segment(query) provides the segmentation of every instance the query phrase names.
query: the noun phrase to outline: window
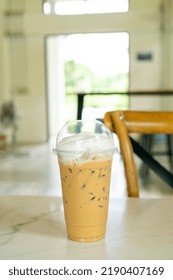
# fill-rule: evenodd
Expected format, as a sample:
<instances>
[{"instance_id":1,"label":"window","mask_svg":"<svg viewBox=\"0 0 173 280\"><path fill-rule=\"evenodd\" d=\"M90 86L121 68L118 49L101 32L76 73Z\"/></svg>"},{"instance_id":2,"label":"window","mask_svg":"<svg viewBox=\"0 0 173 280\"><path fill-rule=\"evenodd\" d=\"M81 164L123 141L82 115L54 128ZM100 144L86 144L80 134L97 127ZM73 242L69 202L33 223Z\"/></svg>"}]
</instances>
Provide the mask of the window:
<instances>
[{"instance_id":1,"label":"window","mask_svg":"<svg viewBox=\"0 0 173 280\"><path fill-rule=\"evenodd\" d=\"M127 0L55 0L57 1L49 0L45 0L43 4L43 10L44 14L49 15L47 14L67 15L88 14L93 14L112 13L116 13L127 12L129 8L129 1Z\"/></svg>"},{"instance_id":2,"label":"window","mask_svg":"<svg viewBox=\"0 0 173 280\"><path fill-rule=\"evenodd\" d=\"M51 13L51 3L47 1L43 3L43 11L45 15L47 15Z\"/></svg>"},{"instance_id":3,"label":"window","mask_svg":"<svg viewBox=\"0 0 173 280\"><path fill-rule=\"evenodd\" d=\"M129 87L129 34L125 32L121 32L119 33L103 33L81 34L74 34L64 36L63 44L62 45L64 62L65 76L66 107L68 120L74 120L77 112L76 95L77 92L86 92L98 93L92 96L89 95L85 97L83 114L83 118L93 118L94 114L98 118L103 118L105 112L109 110L122 109L129 109L129 97L126 95L121 95L121 92L127 92ZM120 94L112 95L108 94L112 92L120 92ZM104 95L99 93L108 93Z\"/></svg>"}]
</instances>

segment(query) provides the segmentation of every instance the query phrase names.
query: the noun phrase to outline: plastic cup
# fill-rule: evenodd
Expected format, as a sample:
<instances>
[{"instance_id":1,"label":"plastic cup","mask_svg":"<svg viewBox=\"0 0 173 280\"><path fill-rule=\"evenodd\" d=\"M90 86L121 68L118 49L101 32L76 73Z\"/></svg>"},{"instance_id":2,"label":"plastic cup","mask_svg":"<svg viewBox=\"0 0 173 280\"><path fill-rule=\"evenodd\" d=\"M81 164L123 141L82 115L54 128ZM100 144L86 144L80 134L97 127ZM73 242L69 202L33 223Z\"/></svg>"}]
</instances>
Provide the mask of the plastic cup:
<instances>
[{"instance_id":1,"label":"plastic cup","mask_svg":"<svg viewBox=\"0 0 173 280\"><path fill-rule=\"evenodd\" d=\"M56 143L56 148L53 150L57 153L60 171L65 219L68 238L76 241L89 242L99 240L105 237L106 225L108 214L109 198L111 171L112 159L115 148L112 134L106 126L101 121L76 121L72 122L68 122L60 131L57 136Z\"/></svg>"}]
</instances>

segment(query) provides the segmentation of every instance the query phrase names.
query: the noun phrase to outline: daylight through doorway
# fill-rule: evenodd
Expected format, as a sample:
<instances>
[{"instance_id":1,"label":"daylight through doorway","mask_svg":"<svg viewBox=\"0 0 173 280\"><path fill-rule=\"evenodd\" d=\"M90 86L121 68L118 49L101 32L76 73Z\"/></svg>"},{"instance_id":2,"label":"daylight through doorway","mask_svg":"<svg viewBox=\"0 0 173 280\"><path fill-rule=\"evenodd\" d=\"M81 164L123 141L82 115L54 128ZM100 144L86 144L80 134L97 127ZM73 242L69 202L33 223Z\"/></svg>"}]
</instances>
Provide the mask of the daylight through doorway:
<instances>
[{"instance_id":1,"label":"daylight through doorway","mask_svg":"<svg viewBox=\"0 0 173 280\"><path fill-rule=\"evenodd\" d=\"M51 122L51 133L61 125L63 121L67 121L76 119L77 113L77 98L76 94L79 92L98 92L96 93L123 92L128 91L129 85L129 35L125 32L121 32L117 33L103 33L81 34L62 35L49 37L47 40L47 52L48 90L49 112L49 123L53 119L53 123L57 125L54 129ZM119 109L128 109L129 105L129 101L126 95L97 95L93 96L86 96L85 99L83 114L83 118L102 118L106 110Z\"/></svg>"}]
</instances>

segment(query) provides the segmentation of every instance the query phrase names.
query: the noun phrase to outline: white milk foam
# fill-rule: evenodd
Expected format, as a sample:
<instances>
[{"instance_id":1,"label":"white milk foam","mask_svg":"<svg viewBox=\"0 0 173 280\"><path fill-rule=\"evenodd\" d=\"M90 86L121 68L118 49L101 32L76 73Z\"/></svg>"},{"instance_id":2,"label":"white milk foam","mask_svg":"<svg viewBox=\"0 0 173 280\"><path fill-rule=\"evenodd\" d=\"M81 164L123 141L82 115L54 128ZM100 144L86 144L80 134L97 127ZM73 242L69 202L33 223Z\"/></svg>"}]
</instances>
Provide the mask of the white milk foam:
<instances>
[{"instance_id":1,"label":"white milk foam","mask_svg":"<svg viewBox=\"0 0 173 280\"><path fill-rule=\"evenodd\" d=\"M113 137L109 136L110 137L97 133L81 132L81 133L64 138L59 142L56 145L56 150L58 154L62 159L69 160L75 159L82 160L96 159L106 154L111 156L115 149Z\"/></svg>"}]
</instances>

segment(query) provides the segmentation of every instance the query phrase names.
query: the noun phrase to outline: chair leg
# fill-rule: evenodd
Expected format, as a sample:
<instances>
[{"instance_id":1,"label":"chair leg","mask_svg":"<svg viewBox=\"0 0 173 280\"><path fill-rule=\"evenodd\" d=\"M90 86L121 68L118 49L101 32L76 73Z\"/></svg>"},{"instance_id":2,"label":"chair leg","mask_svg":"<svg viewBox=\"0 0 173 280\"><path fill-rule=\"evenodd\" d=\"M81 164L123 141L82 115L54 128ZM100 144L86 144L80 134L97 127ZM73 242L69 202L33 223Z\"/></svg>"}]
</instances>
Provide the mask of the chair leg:
<instances>
[{"instance_id":1,"label":"chair leg","mask_svg":"<svg viewBox=\"0 0 173 280\"><path fill-rule=\"evenodd\" d=\"M137 142L132 138L130 136L130 138L132 145L134 151L136 155L138 155L140 159L141 159L147 164L149 168L155 172L158 176L172 188L173 188L173 174L170 172L165 168L157 161L154 159L152 155L148 152Z\"/></svg>"},{"instance_id":2,"label":"chair leg","mask_svg":"<svg viewBox=\"0 0 173 280\"><path fill-rule=\"evenodd\" d=\"M151 152L153 141L153 137L155 137L151 134L143 134L141 138L141 145L143 146L146 151ZM139 171L139 173L143 180L145 180L146 183L146 181L148 176L149 170L148 166L145 164L143 162Z\"/></svg>"},{"instance_id":3,"label":"chair leg","mask_svg":"<svg viewBox=\"0 0 173 280\"><path fill-rule=\"evenodd\" d=\"M173 174L173 159L172 142L172 136L171 134L167 134L166 136L167 148L167 153L169 160L170 170ZM145 149L146 150L151 153L153 142L154 135L150 134L143 134L141 138L141 144ZM148 175L149 170L147 166L143 163L140 170L140 174L142 178L146 180Z\"/></svg>"},{"instance_id":4,"label":"chair leg","mask_svg":"<svg viewBox=\"0 0 173 280\"><path fill-rule=\"evenodd\" d=\"M170 169L173 174L173 166L172 151L172 135L168 134L166 138L167 140L168 153L170 168Z\"/></svg>"}]
</instances>

